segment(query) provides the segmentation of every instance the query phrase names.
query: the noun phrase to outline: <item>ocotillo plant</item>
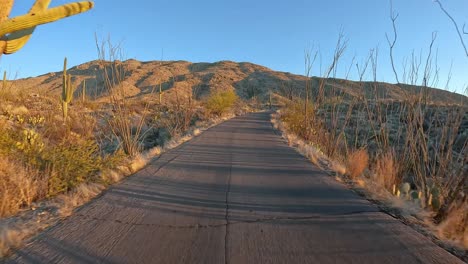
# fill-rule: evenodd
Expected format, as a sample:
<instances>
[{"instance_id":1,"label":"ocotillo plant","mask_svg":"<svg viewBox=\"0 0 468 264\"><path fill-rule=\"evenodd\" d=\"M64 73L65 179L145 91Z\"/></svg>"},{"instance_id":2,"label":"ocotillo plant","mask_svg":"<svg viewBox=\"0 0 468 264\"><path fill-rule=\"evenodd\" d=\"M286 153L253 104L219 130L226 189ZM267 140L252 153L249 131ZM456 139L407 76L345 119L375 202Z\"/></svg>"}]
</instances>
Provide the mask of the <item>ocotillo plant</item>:
<instances>
[{"instance_id":1,"label":"ocotillo plant","mask_svg":"<svg viewBox=\"0 0 468 264\"><path fill-rule=\"evenodd\" d=\"M61 97L63 114L64 120L66 120L68 115L68 105L71 101L73 97L73 88L71 82L71 75L67 73L67 58L64 59L63 78L62 95Z\"/></svg>"},{"instance_id":2,"label":"ocotillo plant","mask_svg":"<svg viewBox=\"0 0 468 264\"><path fill-rule=\"evenodd\" d=\"M36 0L28 14L12 18L8 18L14 3L14 0L0 0L0 54L11 54L22 48L28 41L36 26L56 21L63 18L85 12L93 8L94 3L90 1L87 1L71 3L48 9L51 0Z\"/></svg>"},{"instance_id":3,"label":"ocotillo plant","mask_svg":"<svg viewBox=\"0 0 468 264\"><path fill-rule=\"evenodd\" d=\"M270 93L272 93L270 90L269 95L269 109L273 108L272 107L272 94Z\"/></svg>"},{"instance_id":4,"label":"ocotillo plant","mask_svg":"<svg viewBox=\"0 0 468 264\"><path fill-rule=\"evenodd\" d=\"M86 80L83 81L82 91L81 96L82 94L82 102L84 103L86 100Z\"/></svg>"},{"instance_id":5,"label":"ocotillo plant","mask_svg":"<svg viewBox=\"0 0 468 264\"><path fill-rule=\"evenodd\" d=\"M161 106L162 102L162 93L163 95L162 86L162 81L159 86L159 103Z\"/></svg>"}]
</instances>

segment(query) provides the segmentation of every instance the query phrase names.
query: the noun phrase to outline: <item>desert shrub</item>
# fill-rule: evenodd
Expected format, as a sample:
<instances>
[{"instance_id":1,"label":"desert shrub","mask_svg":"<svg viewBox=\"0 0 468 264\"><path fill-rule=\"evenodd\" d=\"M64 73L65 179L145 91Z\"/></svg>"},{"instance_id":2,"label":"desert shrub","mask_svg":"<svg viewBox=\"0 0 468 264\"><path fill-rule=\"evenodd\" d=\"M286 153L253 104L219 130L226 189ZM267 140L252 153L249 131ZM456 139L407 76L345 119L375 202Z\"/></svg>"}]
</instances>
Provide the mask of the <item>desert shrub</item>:
<instances>
[{"instance_id":1,"label":"desert shrub","mask_svg":"<svg viewBox=\"0 0 468 264\"><path fill-rule=\"evenodd\" d=\"M468 205L468 201L465 197L464 201L463 199L454 204L453 205L448 212L446 218L440 224L438 228L439 236L455 241L462 245L466 248L468 248L468 238L467 234L468 230L468 216L467 209Z\"/></svg>"},{"instance_id":2,"label":"desert shrub","mask_svg":"<svg viewBox=\"0 0 468 264\"><path fill-rule=\"evenodd\" d=\"M43 185L36 191L44 196L53 196L67 191L81 183L92 181L95 174L104 167L104 161L112 161L106 167L118 163L111 154L104 159L100 155L99 148L95 141L82 139L78 137L63 141L55 145L47 145L39 133L34 130L28 129L21 130L18 132L12 129L0 130L0 156L9 157L17 162L12 164L13 167L17 167L28 168L26 170L38 171L49 184ZM3 171L7 178L12 179L19 176L14 176L14 170ZM34 175L31 175L30 181L34 181ZM29 177L27 172L24 177ZM20 178L21 181L26 181Z\"/></svg>"},{"instance_id":3,"label":"desert shrub","mask_svg":"<svg viewBox=\"0 0 468 264\"><path fill-rule=\"evenodd\" d=\"M172 137L185 133L194 122L199 118L196 109L195 105L191 102L184 104L178 103L167 105L166 109L156 115L153 121L154 125L155 126L166 130L168 134Z\"/></svg>"},{"instance_id":4,"label":"desert shrub","mask_svg":"<svg viewBox=\"0 0 468 264\"><path fill-rule=\"evenodd\" d=\"M1 129L0 127L0 155L4 155L5 156L10 155L17 141L16 141L14 137L15 133L12 132L11 129Z\"/></svg>"},{"instance_id":5,"label":"desert shrub","mask_svg":"<svg viewBox=\"0 0 468 264\"><path fill-rule=\"evenodd\" d=\"M93 180L92 178L102 167L102 159L100 155L98 146L94 141L86 140L81 141L79 140L74 142L63 142L44 153L43 158L44 169L48 171L50 174L48 181L48 196L53 196L70 190L71 189L84 182L89 182Z\"/></svg>"},{"instance_id":6,"label":"desert shrub","mask_svg":"<svg viewBox=\"0 0 468 264\"><path fill-rule=\"evenodd\" d=\"M37 198L41 195L41 188L43 185L39 172L33 169L24 167L22 163L0 155L0 217L8 216L14 214L23 206L28 206Z\"/></svg>"},{"instance_id":7,"label":"desert shrub","mask_svg":"<svg viewBox=\"0 0 468 264\"><path fill-rule=\"evenodd\" d=\"M388 190L392 190L394 183L397 187L400 181L399 172L399 166L395 156L395 151L388 151L381 154L377 157L373 170L375 175L375 179L380 185L384 187Z\"/></svg>"},{"instance_id":8,"label":"desert shrub","mask_svg":"<svg viewBox=\"0 0 468 264\"><path fill-rule=\"evenodd\" d=\"M33 166L38 166L40 161L40 156L45 145L43 143L41 135L34 130L30 129L26 129L18 131L13 129L0 129L0 155L12 157L22 161L26 164Z\"/></svg>"},{"instance_id":9,"label":"desert shrub","mask_svg":"<svg viewBox=\"0 0 468 264\"><path fill-rule=\"evenodd\" d=\"M348 174L350 178L354 179L361 175L368 166L369 158L367 151L364 149L359 149L359 150L352 152L348 157L347 164L347 168Z\"/></svg>"},{"instance_id":10,"label":"desert shrub","mask_svg":"<svg viewBox=\"0 0 468 264\"><path fill-rule=\"evenodd\" d=\"M257 108L255 108L250 105L246 100L236 100L232 107L232 112L236 115L242 115L249 112L250 112Z\"/></svg>"},{"instance_id":11,"label":"desert shrub","mask_svg":"<svg viewBox=\"0 0 468 264\"><path fill-rule=\"evenodd\" d=\"M316 143L321 143L313 137L317 135L317 129L319 126L315 122L315 113L312 104L309 105L308 110L308 122L306 122L305 113L304 101L298 101L289 103L285 109L282 115L282 120L288 125L288 129L293 133L297 135L306 140L312 140Z\"/></svg>"},{"instance_id":12,"label":"desert shrub","mask_svg":"<svg viewBox=\"0 0 468 264\"><path fill-rule=\"evenodd\" d=\"M234 104L237 100L238 98L235 92L233 91L220 91L213 93L207 98L206 103L206 107L209 112L215 115L220 116L227 112Z\"/></svg>"},{"instance_id":13,"label":"desert shrub","mask_svg":"<svg viewBox=\"0 0 468 264\"><path fill-rule=\"evenodd\" d=\"M92 114L84 113L78 113L75 111L73 111L69 113L69 117L70 119L68 124L67 125L69 126L69 130L85 138L92 139L96 136L94 134L96 131L97 125L97 121L96 117Z\"/></svg>"},{"instance_id":14,"label":"desert shrub","mask_svg":"<svg viewBox=\"0 0 468 264\"><path fill-rule=\"evenodd\" d=\"M130 156L135 156L141 151L142 147L140 143L144 137L141 130L143 125L143 119L140 120L141 124L134 126L133 122L132 117L128 110L118 110L116 115L109 117L108 124L113 134L118 141L119 142L119 146L124 152Z\"/></svg>"}]
</instances>

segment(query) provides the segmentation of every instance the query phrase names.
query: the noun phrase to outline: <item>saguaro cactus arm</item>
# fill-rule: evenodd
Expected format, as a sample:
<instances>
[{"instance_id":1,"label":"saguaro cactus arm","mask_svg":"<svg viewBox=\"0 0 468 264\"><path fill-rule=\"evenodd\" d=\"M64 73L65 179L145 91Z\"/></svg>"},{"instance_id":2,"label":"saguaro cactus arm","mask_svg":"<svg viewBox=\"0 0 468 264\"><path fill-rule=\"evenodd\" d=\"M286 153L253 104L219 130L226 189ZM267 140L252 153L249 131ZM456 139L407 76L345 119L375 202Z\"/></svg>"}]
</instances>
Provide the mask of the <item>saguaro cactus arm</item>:
<instances>
[{"instance_id":1,"label":"saguaro cactus arm","mask_svg":"<svg viewBox=\"0 0 468 264\"><path fill-rule=\"evenodd\" d=\"M13 0L0 0L0 22L7 20L12 8L13 4Z\"/></svg>"},{"instance_id":2,"label":"saguaro cactus arm","mask_svg":"<svg viewBox=\"0 0 468 264\"><path fill-rule=\"evenodd\" d=\"M52 8L46 9L51 0L37 0L35 4L28 14L5 20L4 13L6 9L2 10L0 13L0 52L4 54L10 54L20 49L27 41L35 26L56 21L63 18L85 12L93 8L94 3L90 1L86 1L67 4ZM5 7L11 9L11 6L7 6L13 4L13 0L0 0L0 5L3 9Z\"/></svg>"},{"instance_id":3,"label":"saguaro cactus arm","mask_svg":"<svg viewBox=\"0 0 468 264\"><path fill-rule=\"evenodd\" d=\"M13 5L13 0L0 0L0 25L3 21L7 20ZM0 57L2 53L6 46L6 36L0 35Z\"/></svg>"},{"instance_id":4,"label":"saguaro cactus arm","mask_svg":"<svg viewBox=\"0 0 468 264\"><path fill-rule=\"evenodd\" d=\"M8 35L3 51L4 54L11 54L21 49L27 42L30 38L36 27L32 27L30 28L14 32ZM45 11L48 7L51 1L52 0L37 0L31 9L29 10L29 14L34 14L38 12Z\"/></svg>"}]
</instances>

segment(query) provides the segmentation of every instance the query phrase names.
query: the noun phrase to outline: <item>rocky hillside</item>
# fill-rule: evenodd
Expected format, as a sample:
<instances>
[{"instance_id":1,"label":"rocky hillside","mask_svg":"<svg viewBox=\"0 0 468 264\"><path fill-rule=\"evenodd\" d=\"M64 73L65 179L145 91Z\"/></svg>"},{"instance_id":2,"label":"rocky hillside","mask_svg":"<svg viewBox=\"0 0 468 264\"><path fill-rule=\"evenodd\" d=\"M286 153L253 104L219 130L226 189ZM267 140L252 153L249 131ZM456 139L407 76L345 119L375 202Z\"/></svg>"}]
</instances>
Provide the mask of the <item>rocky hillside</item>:
<instances>
[{"instance_id":1,"label":"rocky hillside","mask_svg":"<svg viewBox=\"0 0 468 264\"><path fill-rule=\"evenodd\" d=\"M124 72L123 76L126 95L137 99L159 89L160 83L166 95L193 93L198 99L213 90L235 89L242 98L251 98L255 96L262 98L271 90L291 98L302 94L305 86L306 77L289 73L274 71L262 66L244 62L238 63L230 61L222 61L214 63L192 63L184 61L154 61L142 62L134 60L119 62L123 66ZM347 97L364 96L373 98L377 90L379 98L401 100L419 92L421 87L408 85L381 83L359 82L337 79L329 79L326 88L329 97L335 94L341 94ZM104 97L104 79L101 71L104 66L97 61L93 61L71 68L68 72L73 76L72 81L77 88L74 95L81 95L84 81L86 81L86 95L96 100ZM12 83L14 87L31 93L59 95L61 91L62 72L55 72L36 77L16 80ZM430 101L439 104L466 104L468 100L466 96L438 89L430 89ZM317 88L320 78L314 77L312 81L312 86Z\"/></svg>"}]
</instances>

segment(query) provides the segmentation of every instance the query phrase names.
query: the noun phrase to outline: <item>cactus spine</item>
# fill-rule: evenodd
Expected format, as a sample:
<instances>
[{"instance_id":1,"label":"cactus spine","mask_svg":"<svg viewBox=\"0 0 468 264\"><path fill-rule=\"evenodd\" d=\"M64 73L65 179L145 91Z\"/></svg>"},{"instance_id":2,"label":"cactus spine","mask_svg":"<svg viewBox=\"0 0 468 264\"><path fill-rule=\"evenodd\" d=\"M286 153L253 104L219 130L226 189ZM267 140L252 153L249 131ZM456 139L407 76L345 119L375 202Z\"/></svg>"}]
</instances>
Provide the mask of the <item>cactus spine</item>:
<instances>
[{"instance_id":1,"label":"cactus spine","mask_svg":"<svg viewBox=\"0 0 468 264\"><path fill-rule=\"evenodd\" d=\"M63 18L85 12L93 8L94 3L90 1L71 3L48 9L49 4L51 0L37 0L31 9L28 14L9 19L7 19L13 5L14 0L0 0L0 54L10 54L15 52L22 48L26 43L28 41L36 26L56 21Z\"/></svg>"},{"instance_id":2,"label":"cactus spine","mask_svg":"<svg viewBox=\"0 0 468 264\"><path fill-rule=\"evenodd\" d=\"M63 114L64 120L66 120L68 116L68 104L72 101L73 95L73 88L71 82L71 75L67 73L67 58L65 58L64 61L63 76L62 95L61 97Z\"/></svg>"}]
</instances>

